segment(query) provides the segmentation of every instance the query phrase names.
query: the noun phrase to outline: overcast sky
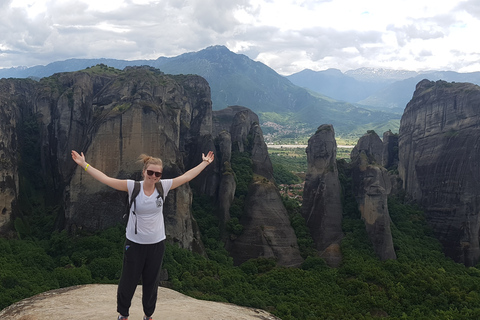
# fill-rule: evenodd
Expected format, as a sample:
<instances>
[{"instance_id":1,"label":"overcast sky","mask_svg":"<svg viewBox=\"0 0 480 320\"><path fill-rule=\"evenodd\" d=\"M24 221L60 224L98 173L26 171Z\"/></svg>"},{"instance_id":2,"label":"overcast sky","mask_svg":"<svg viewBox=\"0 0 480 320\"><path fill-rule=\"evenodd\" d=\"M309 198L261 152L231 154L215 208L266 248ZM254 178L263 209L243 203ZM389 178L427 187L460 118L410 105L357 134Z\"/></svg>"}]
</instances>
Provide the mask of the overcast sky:
<instances>
[{"instance_id":1,"label":"overcast sky","mask_svg":"<svg viewBox=\"0 0 480 320\"><path fill-rule=\"evenodd\" d=\"M141 59L156 59L161 56L171 57L187 52L198 51L212 45L225 45L232 51L246 55L254 60L263 62L284 76L306 69L321 70L336 68L345 71L362 67L371 67L420 71L427 70L449 70L461 72L480 71L480 0L395 0L157 0L37 0L0 0L0 68L41 65L72 58L110 58L130 60Z\"/></svg>"}]
</instances>

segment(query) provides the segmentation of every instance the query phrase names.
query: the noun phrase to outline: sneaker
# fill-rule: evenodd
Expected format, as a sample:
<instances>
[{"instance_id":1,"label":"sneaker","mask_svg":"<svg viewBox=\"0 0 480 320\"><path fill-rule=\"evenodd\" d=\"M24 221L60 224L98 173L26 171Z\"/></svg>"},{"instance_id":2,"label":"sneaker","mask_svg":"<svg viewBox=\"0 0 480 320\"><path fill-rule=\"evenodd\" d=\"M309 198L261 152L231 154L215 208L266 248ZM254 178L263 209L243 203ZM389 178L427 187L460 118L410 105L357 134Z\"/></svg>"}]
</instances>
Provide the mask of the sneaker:
<instances>
[{"instance_id":1,"label":"sneaker","mask_svg":"<svg viewBox=\"0 0 480 320\"><path fill-rule=\"evenodd\" d=\"M118 320L128 320L128 315L127 317L125 316L119 315L117 319Z\"/></svg>"},{"instance_id":2,"label":"sneaker","mask_svg":"<svg viewBox=\"0 0 480 320\"><path fill-rule=\"evenodd\" d=\"M144 316L143 319L144 320L153 320L151 316L147 317L148 316Z\"/></svg>"}]
</instances>

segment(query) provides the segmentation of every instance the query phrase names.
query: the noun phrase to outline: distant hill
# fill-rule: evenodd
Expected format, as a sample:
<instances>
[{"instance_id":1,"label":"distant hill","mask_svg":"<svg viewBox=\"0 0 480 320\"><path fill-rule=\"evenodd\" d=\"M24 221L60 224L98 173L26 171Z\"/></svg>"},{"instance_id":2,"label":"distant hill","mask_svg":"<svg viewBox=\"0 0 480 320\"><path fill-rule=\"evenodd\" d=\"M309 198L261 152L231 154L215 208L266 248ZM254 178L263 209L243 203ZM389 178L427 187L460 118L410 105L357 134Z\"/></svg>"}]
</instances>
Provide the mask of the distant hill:
<instances>
[{"instance_id":1,"label":"distant hill","mask_svg":"<svg viewBox=\"0 0 480 320\"><path fill-rule=\"evenodd\" d=\"M372 111L349 103L336 101L346 99L333 99L317 94L313 94L308 90L294 84L288 79L262 63L254 61L242 54L235 54L223 46L212 46L200 51L187 53L171 58L161 57L155 60L138 60L130 61L110 59L72 59L51 63L45 66L38 66L30 68L13 68L0 70L0 77L12 77L21 78L30 77L39 78L51 75L55 73L76 71L99 64L104 64L119 69L123 69L128 66L149 65L169 74L198 74L207 80L211 88L211 94L214 111L233 105L241 105L249 108L259 115L261 123L276 122L284 127L284 133L288 136L305 138L312 134L318 126L325 123L333 125L338 136L345 136L369 128L386 126L394 131L396 125L392 126L389 122L398 123L400 118L398 114L376 110Z\"/></svg>"},{"instance_id":2,"label":"distant hill","mask_svg":"<svg viewBox=\"0 0 480 320\"><path fill-rule=\"evenodd\" d=\"M424 79L433 81L442 80L450 82L468 82L476 84L480 84L480 72L466 73L460 73L448 71L429 71L420 73L412 71L365 68L361 68L343 73L340 70L330 69L323 71L314 71L306 69L298 73L293 74L287 77L294 84L333 98L339 100L343 100L371 110L378 110L402 114L406 105L411 99L417 83Z\"/></svg>"},{"instance_id":3,"label":"distant hill","mask_svg":"<svg viewBox=\"0 0 480 320\"><path fill-rule=\"evenodd\" d=\"M298 73L293 74L287 77L291 82L301 87L307 88L332 98L338 100L354 103L367 98L387 85L385 81L370 82L356 79L343 73L337 69L330 69L318 72L308 69L306 69Z\"/></svg>"}]
</instances>

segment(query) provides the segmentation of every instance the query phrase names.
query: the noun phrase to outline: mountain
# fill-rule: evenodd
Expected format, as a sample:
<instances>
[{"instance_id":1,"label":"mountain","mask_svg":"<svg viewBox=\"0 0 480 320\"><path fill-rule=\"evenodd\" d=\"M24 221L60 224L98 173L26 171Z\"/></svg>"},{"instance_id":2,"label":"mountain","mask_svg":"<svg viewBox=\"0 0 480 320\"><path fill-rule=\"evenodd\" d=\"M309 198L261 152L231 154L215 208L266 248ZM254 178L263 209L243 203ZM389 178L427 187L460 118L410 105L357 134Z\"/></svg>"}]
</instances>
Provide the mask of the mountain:
<instances>
[{"instance_id":1,"label":"mountain","mask_svg":"<svg viewBox=\"0 0 480 320\"><path fill-rule=\"evenodd\" d=\"M330 69L323 71L315 71L308 69L306 69L298 73L293 74L287 77L291 82L298 86L307 88L337 100L341 100L352 103L365 99L386 86L386 85L383 81L373 82L368 82L364 80L358 80L355 78L343 73L337 69Z\"/></svg>"},{"instance_id":2,"label":"mountain","mask_svg":"<svg viewBox=\"0 0 480 320\"><path fill-rule=\"evenodd\" d=\"M340 70L330 69L323 71L314 71L307 69L286 77L293 83L297 85L338 100L343 100L366 109L390 112L402 114L407 104L412 97L416 84L425 79L433 81L443 80L450 82L467 82L476 84L480 84L480 72L466 73L461 73L449 71L431 71L419 72L403 70L375 69L376 68L362 68L344 72L343 74Z\"/></svg>"},{"instance_id":3,"label":"mountain","mask_svg":"<svg viewBox=\"0 0 480 320\"><path fill-rule=\"evenodd\" d=\"M214 110L222 109L228 106L239 105L247 107L258 114L262 124L268 121L272 121L287 127L287 135L300 136L310 136L320 124L327 123L334 125L338 136L349 135L353 132L365 132L364 128L380 128L384 131L398 128L400 116L387 112L372 111L346 102L341 102L316 94L312 94L307 90L293 84L289 80L262 63L251 60L247 56L233 53L224 46L212 46L200 51L187 53L171 58L161 57L155 60L145 60L127 61L111 59L73 59L30 68L15 68L0 70L0 77L45 77L57 72L74 71L101 64L120 69L135 65L148 65L159 69L163 72L171 74L197 74L206 79L210 85L212 101Z\"/></svg>"},{"instance_id":4,"label":"mountain","mask_svg":"<svg viewBox=\"0 0 480 320\"><path fill-rule=\"evenodd\" d=\"M372 68L364 67L360 68L346 71L345 75L349 76L359 81L363 82L380 83L392 83L396 81L400 81L417 76L419 73L414 71L402 70L397 70L378 68Z\"/></svg>"},{"instance_id":5,"label":"mountain","mask_svg":"<svg viewBox=\"0 0 480 320\"><path fill-rule=\"evenodd\" d=\"M480 72L464 73L460 73L449 71L436 71L434 72L424 73L416 75L416 76L392 83L376 93L363 100L357 102L361 105L369 106L369 108L380 110L389 110L398 113L403 113L406 105L412 98L413 93L417 84L424 79L432 81L436 81L441 80L449 82L466 82L480 85Z\"/></svg>"}]
</instances>

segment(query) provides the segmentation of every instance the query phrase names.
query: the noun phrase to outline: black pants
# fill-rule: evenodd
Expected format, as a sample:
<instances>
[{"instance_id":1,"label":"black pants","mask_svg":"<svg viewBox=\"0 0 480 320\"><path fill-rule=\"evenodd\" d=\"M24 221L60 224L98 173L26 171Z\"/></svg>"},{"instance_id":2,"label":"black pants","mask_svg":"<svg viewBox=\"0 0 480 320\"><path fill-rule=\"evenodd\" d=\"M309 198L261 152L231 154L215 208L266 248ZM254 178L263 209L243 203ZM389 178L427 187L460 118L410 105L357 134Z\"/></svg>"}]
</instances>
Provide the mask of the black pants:
<instances>
[{"instance_id":1,"label":"black pants","mask_svg":"<svg viewBox=\"0 0 480 320\"><path fill-rule=\"evenodd\" d=\"M144 312L146 316L150 316L154 313L157 297L160 271L165 249L165 245L164 241L154 244L137 244L127 239L125 243L122 275L118 286L117 297L117 311L124 316L129 316L129 310L133 296L141 277L143 286L142 299Z\"/></svg>"}]
</instances>

